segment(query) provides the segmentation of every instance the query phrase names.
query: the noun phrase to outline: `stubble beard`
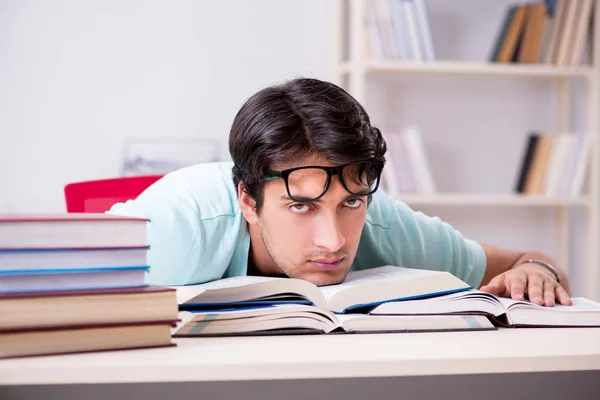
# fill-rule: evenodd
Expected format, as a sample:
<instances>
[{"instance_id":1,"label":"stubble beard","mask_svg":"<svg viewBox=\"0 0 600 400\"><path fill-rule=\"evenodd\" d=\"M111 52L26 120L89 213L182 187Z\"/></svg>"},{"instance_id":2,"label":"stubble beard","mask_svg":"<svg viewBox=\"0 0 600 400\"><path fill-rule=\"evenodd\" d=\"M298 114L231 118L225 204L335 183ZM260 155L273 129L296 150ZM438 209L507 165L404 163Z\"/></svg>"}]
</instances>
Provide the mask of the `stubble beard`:
<instances>
[{"instance_id":1,"label":"stubble beard","mask_svg":"<svg viewBox=\"0 0 600 400\"><path fill-rule=\"evenodd\" d=\"M271 238L268 230L264 225L262 219L258 220L259 233L268 254L282 274L290 278L309 280L301 277L303 274L299 266L295 266L293 263L285 263L278 257L279 253L276 246ZM321 277L328 277L327 281L323 283L323 279L319 279L318 281L310 280L312 283L318 286L337 284L344 281L350 269L346 268L342 276L334 280L331 279L332 275L321 273ZM312 258L318 257L319 253L314 253L312 254L303 254L301 258L307 262ZM335 256L346 257L346 262L350 253L347 249L337 252ZM322 253L319 255L331 255L331 253L326 254Z\"/></svg>"}]
</instances>

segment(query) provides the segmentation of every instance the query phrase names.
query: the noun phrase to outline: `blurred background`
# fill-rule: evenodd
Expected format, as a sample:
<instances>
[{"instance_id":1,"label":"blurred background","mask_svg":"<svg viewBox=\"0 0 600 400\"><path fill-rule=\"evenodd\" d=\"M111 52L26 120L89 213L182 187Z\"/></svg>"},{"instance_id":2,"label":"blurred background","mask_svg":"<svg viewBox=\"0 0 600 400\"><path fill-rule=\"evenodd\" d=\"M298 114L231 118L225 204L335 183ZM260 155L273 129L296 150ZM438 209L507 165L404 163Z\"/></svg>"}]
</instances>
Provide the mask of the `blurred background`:
<instances>
[{"instance_id":1,"label":"blurred background","mask_svg":"<svg viewBox=\"0 0 600 400\"><path fill-rule=\"evenodd\" d=\"M0 0L0 213L65 212L64 186L71 182L164 172L195 163L228 160L227 139L232 120L243 101L261 88L303 75L342 84L364 104L374 123L390 138L411 131L423 154L430 185L419 191L402 181L411 167L395 165L396 174L388 175L385 190L417 209L448 221L468 237L498 246L547 252L570 269L574 294L584 295L598 284L592 247L597 247L597 192L586 189L565 201L561 196L536 193L527 198L516 190L530 134L568 133L597 135L597 122L590 118L589 110L597 113L597 72L588 53L575 65L558 66L544 62L541 48L537 68L518 61L518 49L507 65L516 69L487 71L496 47L502 45L513 2L506 0L428 0L415 3L425 5L427 32L419 31L415 40L409 29L403 54L399 18L406 18L411 9L396 10L392 2L366 1L361 7L363 18L353 25L350 3L331 0L112 1L70 0ZM555 20L556 2L528 1L545 6L544 22ZM569 112L567 125L556 123L560 100L566 99ZM567 77L570 96L559 98L557 88ZM418 7L407 22L424 23ZM437 71L408 66L426 62ZM420 48L421 60L415 60L413 44ZM352 44L351 38L360 38L362 45Z\"/></svg>"}]
</instances>

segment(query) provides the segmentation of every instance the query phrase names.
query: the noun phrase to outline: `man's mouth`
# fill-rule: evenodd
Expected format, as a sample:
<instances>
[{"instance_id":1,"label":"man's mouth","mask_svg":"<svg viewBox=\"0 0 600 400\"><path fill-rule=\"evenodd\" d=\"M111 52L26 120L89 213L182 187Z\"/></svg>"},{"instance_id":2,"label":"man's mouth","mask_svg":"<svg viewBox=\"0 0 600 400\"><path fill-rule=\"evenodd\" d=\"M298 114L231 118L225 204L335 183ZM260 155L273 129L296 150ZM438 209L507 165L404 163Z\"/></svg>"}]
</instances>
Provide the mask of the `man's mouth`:
<instances>
[{"instance_id":1,"label":"man's mouth","mask_svg":"<svg viewBox=\"0 0 600 400\"><path fill-rule=\"evenodd\" d=\"M316 268L320 270L332 270L338 268L341 264L344 259L345 258L338 258L334 259L320 259L312 260L310 261L312 265Z\"/></svg>"}]
</instances>

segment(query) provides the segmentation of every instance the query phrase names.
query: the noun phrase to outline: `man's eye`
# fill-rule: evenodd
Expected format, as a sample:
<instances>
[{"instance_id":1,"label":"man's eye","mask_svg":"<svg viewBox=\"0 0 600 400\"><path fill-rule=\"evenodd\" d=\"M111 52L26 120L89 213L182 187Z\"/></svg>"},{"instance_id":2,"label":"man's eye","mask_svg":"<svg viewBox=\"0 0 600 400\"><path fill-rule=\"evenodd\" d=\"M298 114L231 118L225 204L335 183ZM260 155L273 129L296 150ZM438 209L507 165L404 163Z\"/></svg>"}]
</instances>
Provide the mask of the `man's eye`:
<instances>
[{"instance_id":1,"label":"man's eye","mask_svg":"<svg viewBox=\"0 0 600 400\"><path fill-rule=\"evenodd\" d=\"M289 207L292 212L302 214L300 213L305 213L311 208L308 206L310 205L298 203L300 204L294 204Z\"/></svg>"},{"instance_id":2,"label":"man's eye","mask_svg":"<svg viewBox=\"0 0 600 400\"><path fill-rule=\"evenodd\" d=\"M361 199L355 198L354 199L350 199L345 202L345 205L350 208L358 208L362 205L363 201Z\"/></svg>"}]
</instances>

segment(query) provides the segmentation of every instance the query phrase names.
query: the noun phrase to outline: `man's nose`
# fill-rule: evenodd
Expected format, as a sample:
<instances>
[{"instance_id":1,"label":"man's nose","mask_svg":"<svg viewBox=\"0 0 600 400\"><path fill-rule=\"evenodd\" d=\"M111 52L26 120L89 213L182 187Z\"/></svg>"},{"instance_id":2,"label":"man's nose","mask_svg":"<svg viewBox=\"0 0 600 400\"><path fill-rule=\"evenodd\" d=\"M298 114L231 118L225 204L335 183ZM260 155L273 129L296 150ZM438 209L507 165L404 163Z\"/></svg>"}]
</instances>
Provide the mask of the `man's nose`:
<instances>
[{"instance_id":1,"label":"man's nose","mask_svg":"<svg viewBox=\"0 0 600 400\"><path fill-rule=\"evenodd\" d=\"M336 252L345 244L346 240L341 231L336 213L325 213L315 221L317 225L314 240L314 245L320 248L326 249L329 252Z\"/></svg>"}]
</instances>

